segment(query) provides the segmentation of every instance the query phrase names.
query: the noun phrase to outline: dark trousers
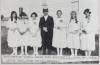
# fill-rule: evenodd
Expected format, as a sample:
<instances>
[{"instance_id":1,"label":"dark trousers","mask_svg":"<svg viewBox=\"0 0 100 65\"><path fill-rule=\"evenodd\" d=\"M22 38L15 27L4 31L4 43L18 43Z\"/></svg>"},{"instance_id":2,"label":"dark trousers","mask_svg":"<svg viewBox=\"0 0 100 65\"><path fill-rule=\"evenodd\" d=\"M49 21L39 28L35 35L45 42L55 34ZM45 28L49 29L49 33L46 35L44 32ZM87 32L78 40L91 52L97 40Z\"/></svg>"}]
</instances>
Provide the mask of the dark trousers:
<instances>
[{"instance_id":1,"label":"dark trousers","mask_svg":"<svg viewBox=\"0 0 100 65\"><path fill-rule=\"evenodd\" d=\"M42 44L43 54L46 54L46 50L48 50L48 53L51 48L52 50L52 41L53 35L52 31L50 32L46 32L42 31L41 34L42 40Z\"/></svg>"}]
</instances>

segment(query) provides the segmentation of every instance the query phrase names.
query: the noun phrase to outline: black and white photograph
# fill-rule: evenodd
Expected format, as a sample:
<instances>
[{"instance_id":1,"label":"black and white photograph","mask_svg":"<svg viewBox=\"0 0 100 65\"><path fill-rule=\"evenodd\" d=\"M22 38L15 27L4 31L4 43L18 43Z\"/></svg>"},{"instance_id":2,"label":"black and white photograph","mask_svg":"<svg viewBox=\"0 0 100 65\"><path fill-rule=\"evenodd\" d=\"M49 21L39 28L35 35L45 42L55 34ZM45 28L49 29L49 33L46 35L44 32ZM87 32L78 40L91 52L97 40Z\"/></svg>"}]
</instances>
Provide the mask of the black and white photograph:
<instances>
[{"instance_id":1,"label":"black and white photograph","mask_svg":"<svg viewBox=\"0 0 100 65\"><path fill-rule=\"evenodd\" d=\"M100 27L98 17L98 0L0 0L0 7L1 15L0 13L1 20L0 24L1 28L1 41L0 48L1 54L0 59L1 64L99 64L99 55L100 48L99 50L100 32Z\"/></svg>"}]
</instances>

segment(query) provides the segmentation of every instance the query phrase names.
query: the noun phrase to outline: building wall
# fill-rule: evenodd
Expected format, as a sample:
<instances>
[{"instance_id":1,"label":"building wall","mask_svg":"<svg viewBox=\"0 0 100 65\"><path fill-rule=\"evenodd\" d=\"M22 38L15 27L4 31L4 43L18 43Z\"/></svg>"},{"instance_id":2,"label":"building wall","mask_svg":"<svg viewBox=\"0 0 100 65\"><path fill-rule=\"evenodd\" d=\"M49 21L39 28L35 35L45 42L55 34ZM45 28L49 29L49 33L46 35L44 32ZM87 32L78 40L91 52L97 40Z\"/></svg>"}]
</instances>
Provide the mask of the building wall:
<instances>
[{"instance_id":1,"label":"building wall","mask_svg":"<svg viewBox=\"0 0 100 65\"><path fill-rule=\"evenodd\" d=\"M12 10L13 12L13 10L17 11L18 14L19 12L19 7L23 7L25 12L26 12L29 17L31 13L35 11L36 12L37 12L39 16L42 16L42 10L43 6L42 5L43 3L47 3L49 10L49 14L54 17L56 16L56 11L58 10L62 10L64 18L65 18L67 22L68 22L70 18L70 14L71 10L76 10L77 12L78 8L78 4L77 3L75 4L70 3L74 1L79 1L79 13L78 11L79 15L83 16L82 17L84 16L82 15L85 8L90 8L92 12L92 15L95 21L97 23L96 21L98 21L97 12L97 0L1 0L1 5L0 3L1 7L1 14L2 14L7 17L9 17Z\"/></svg>"}]
</instances>

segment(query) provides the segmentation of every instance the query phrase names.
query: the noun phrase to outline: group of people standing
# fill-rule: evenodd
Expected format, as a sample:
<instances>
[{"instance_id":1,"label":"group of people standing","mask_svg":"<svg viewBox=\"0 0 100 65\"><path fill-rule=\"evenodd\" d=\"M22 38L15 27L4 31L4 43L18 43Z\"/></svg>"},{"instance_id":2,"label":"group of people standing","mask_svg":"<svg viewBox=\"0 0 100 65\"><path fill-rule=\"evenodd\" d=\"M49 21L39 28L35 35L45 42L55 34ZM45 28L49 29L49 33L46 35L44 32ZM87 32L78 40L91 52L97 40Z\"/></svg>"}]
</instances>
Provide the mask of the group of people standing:
<instances>
[{"instance_id":1,"label":"group of people standing","mask_svg":"<svg viewBox=\"0 0 100 65\"><path fill-rule=\"evenodd\" d=\"M63 48L67 47L71 49L71 56L77 56L77 53L78 49L85 51L86 56L90 56L92 51L96 50L95 49L95 33L93 29L92 28L93 24L91 18L91 13L90 9L85 9L83 13L84 15L83 19L82 20L78 20L77 16L77 12L75 11L71 11L70 15L70 19L68 23L67 22L63 17L62 18L63 12L61 10L57 10L56 15L58 15L54 18L48 14L48 8L44 9L43 10L43 16L39 19L38 20L38 16L36 12L34 12L30 15L30 19L27 19L27 17L25 13L24 13L18 18L16 11L12 11L11 14L10 20L8 21L6 27L7 25L8 31L8 35L7 37L8 45L13 48L13 53L10 55L17 55L17 48L20 47L21 47L21 55L24 55L24 52L27 56L27 46L29 46L33 47L34 51L34 54L38 55L38 49L40 46L43 50L43 53L44 55L48 52L46 51L50 52L49 50L53 47L57 48L57 55L62 55L62 52ZM25 53L24 51L25 49Z\"/></svg>"}]
</instances>

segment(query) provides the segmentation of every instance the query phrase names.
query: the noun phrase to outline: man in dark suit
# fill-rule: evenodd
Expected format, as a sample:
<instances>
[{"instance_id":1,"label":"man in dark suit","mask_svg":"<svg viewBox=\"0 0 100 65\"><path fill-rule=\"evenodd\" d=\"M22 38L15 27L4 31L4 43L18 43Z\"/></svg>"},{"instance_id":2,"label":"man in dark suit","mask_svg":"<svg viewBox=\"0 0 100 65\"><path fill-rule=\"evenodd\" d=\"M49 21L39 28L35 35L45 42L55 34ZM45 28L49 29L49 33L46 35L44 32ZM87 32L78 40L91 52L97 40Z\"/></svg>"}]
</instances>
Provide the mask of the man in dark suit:
<instances>
[{"instance_id":1,"label":"man in dark suit","mask_svg":"<svg viewBox=\"0 0 100 65\"><path fill-rule=\"evenodd\" d=\"M52 17L48 15L48 9L43 9L43 12L44 16L40 18L39 26L41 30L41 34L42 42L43 54L47 54L47 50L49 52L49 51L52 47L53 31L54 23L54 21ZM50 53L48 53L48 54L49 54Z\"/></svg>"}]
</instances>

